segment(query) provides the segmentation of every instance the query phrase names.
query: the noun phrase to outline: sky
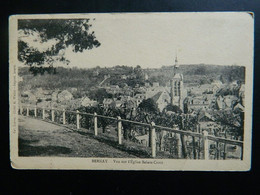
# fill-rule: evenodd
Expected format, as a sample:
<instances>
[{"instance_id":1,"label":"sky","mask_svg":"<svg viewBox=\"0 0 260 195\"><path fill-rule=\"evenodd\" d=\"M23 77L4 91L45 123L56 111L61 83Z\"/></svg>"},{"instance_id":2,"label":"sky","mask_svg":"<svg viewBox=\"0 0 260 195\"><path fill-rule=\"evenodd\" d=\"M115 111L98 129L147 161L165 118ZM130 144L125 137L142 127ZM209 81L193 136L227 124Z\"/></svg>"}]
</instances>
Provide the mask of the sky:
<instances>
[{"instance_id":1,"label":"sky","mask_svg":"<svg viewBox=\"0 0 260 195\"><path fill-rule=\"evenodd\" d=\"M252 64L253 45L253 19L248 13L223 13L171 13L115 14L97 14L85 15L91 18L90 22L97 38L102 46L91 50L87 50L82 53L73 53L70 49L66 50L65 55L70 62L69 67L90 68L97 66L104 67L111 67L117 65L123 65L134 66L141 65L142 68L159 68L164 65L173 65L176 54L180 64L198 64L202 63L206 64L227 65L248 65Z\"/></svg>"}]
</instances>

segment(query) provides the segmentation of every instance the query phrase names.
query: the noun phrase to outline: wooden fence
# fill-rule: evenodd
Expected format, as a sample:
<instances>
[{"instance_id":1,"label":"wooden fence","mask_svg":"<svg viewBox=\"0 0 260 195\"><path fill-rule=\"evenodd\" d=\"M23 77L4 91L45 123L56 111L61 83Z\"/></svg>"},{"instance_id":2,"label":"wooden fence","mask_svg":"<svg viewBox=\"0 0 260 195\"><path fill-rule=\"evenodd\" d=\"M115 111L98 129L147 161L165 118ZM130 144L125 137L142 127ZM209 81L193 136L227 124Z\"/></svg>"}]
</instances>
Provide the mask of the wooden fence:
<instances>
[{"instance_id":1,"label":"wooden fence","mask_svg":"<svg viewBox=\"0 0 260 195\"><path fill-rule=\"evenodd\" d=\"M76 118L76 128L80 130L80 116L87 115L85 116L93 117L94 125L94 135L97 136L98 134L98 118L103 118L112 120L116 121L117 125L117 141L120 146L122 143L122 122L130 123L141 126L145 127L149 127L150 132L149 133L149 138L151 150L151 157L156 157L156 131L164 131L174 133L177 139L177 154L178 158L183 158L182 153L181 137L184 138L187 136L191 136L193 140L197 139L202 140L202 157L196 159L202 159L209 160L209 140L214 142L218 145L223 142L226 151L226 146L227 144L240 147L241 149L240 159L243 160L243 141L234 140L208 135L208 132L205 130L200 133L198 132L180 130L175 128L171 128L157 125L152 121L151 124L134 121L123 119L119 116L118 117L114 117L99 115L96 113L88 113L76 111L72 111L63 109L53 108L48 108L40 107L29 105L21 105L19 109L19 114L29 116L40 117L37 115L41 115L42 120L46 119L46 111L49 111L50 119L53 122L55 122L55 112L62 112L62 124L66 126L66 113L75 114ZM226 155L225 153L223 159L226 159Z\"/></svg>"}]
</instances>

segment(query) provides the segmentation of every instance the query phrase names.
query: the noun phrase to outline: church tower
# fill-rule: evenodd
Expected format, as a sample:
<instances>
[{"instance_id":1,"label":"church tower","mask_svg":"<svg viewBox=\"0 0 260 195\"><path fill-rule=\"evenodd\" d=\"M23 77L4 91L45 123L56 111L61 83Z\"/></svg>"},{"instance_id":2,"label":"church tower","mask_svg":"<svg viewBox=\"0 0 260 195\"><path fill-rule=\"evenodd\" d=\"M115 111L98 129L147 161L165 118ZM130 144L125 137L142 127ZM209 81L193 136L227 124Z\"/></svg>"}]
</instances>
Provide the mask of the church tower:
<instances>
[{"instance_id":1,"label":"church tower","mask_svg":"<svg viewBox=\"0 0 260 195\"><path fill-rule=\"evenodd\" d=\"M185 97L184 96L183 81L183 75L181 73L177 73L178 67L179 67L178 62L177 56L176 54L175 60L174 71L174 75L170 82L171 84L171 104L174 105L178 106L182 111L183 109L183 101Z\"/></svg>"}]
</instances>

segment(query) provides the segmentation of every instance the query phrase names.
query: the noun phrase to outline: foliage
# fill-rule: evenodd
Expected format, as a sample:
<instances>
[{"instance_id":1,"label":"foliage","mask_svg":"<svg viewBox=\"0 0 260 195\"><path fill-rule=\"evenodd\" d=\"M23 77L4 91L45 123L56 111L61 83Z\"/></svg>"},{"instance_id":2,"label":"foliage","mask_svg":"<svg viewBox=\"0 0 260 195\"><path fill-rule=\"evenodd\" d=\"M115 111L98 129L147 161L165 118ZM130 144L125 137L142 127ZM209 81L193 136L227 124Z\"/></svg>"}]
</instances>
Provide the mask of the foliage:
<instances>
[{"instance_id":1,"label":"foliage","mask_svg":"<svg viewBox=\"0 0 260 195\"><path fill-rule=\"evenodd\" d=\"M169 104L165 107L164 112L171 111L177 113L182 113L182 111L178 106L170 104Z\"/></svg>"},{"instance_id":2,"label":"foliage","mask_svg":"<svg viewBox=\"0 0 260 195\"><path fill-rule=\"evenodd\" d=\"M89 23L89 19L36 19L23 19L18 21L18 29L21 35L18 41L18 57L19 61L23 62L27 65L35 67L29 70L35 74L42 74L46 71L52 73L49 69L45 67L40 67L47 63L51 69L55 61L63 62L68 64L70 62L65 58L65 54L64 50L69 47L71 47L73 52L81 52L100 46L99 42L96 38L93 32L89 32L91 25ZM29 44L25 40L26 37L34 38L34 42L45 43L51 41L53 44L47 49L42 51L41 48Z\"/></svg>"},{"instance_id":3,"label":"foliage","mask_svg":"<svg viewBox=\"0 0 260 195\"><path fill-rule=\"evenodd\" d=\"M217 123L224 127L224 131L230 135L235 137L235 139L238 139L239 137L242 139L243 139L244 125L244 112L240 111L235 112L232 110L220 110L212 113L214 118Z\"/></svg>"},{"instance_id":4,"label":"foliage","mask_svg":"<svg viewBox=\"0 0 260 195\"><path fill-rule=\"evenodd\" d=\"M99 89L97 89L93 91L89 94L89 98L98 101L98 103L103 103L103 100L106 98L112 98L112 94L107 93L107 91L105 89L101 88Z\"/></svg>"},{"instance_id":5,"label":"foliage","mask_svg":"<svg viewBox=\"0 0 260 195\"><path fill-rule=\"evenodd\" d=\"M159 110L157 105L153 99L149 98L144 100L139 104L138 108L139 107L141 111L149 113L157 113Z\"/></svg>"}]
</instances>

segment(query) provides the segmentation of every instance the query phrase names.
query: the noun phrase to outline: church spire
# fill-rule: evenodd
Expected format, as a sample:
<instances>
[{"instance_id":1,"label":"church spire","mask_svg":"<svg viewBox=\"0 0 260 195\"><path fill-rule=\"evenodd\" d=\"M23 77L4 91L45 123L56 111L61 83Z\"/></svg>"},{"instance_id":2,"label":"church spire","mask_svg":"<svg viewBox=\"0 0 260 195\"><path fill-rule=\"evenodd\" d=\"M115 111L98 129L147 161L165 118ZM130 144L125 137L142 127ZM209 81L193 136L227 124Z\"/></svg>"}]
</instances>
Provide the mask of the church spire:
<instances>
[{"instance_id":1,"label":"church spire","mask_svg":"<svg viewBox=\"0 0 260 195\"><path fill-rule=\"evenodd\" d=\"M178 67L179 67L178 62L177 56L177 52L176 50L175 62L175 66Z\"/></svg>"},{"instance_id":2,"label":"church spire","mask_svg":"<svg viewBox=\"0 0 260 195\"><path fill-rule=\"evenodd\" d=\"M179 67L178 62L177 53L177 49L176 51L175 59L174 70L174 76L177 72L177 68Z\"/></svg>"}]
</instances>

